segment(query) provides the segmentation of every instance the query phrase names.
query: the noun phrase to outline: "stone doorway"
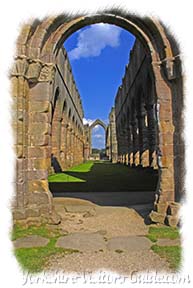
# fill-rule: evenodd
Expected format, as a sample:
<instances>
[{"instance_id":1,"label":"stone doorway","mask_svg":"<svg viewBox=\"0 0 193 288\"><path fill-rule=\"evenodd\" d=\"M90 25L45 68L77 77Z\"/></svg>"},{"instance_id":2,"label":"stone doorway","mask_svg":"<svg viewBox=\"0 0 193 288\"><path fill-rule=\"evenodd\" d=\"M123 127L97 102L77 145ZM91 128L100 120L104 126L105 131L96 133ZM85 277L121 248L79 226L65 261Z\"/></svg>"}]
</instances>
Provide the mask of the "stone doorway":
<instances>
[{"instance_id":1,"label":"stone doorway","mask_svg":"<svg viewBox=\"0 0 193 288\"><path fill-rule=\"evenodd\" d=\"M15 141L17 160L16 195L13 207L13 216L15 221L24 221L30 217L38 221L43 219L55 222L59 221L54 211L52 195L49 190L47 178L48 172L51 168L51 154L53 153L58 160L60 167L66 167L83 162L88 146L84 136L84 129L83 124L80 120L83 114L80 96L73 85L75 96L69 103L65 102L65 90L59 90L59 79L68 71L65 77L73 83L73 78L67 61L65 70L60 61L67 56L62 52L61 47L66 38L78 29L87 25L101 22L117 25L131 32L137 37L149 59L150 69L145 81L149 84L149 92L154 90L156 97L156 103L149 101L144 107L140 106L141 101L132 102L127 105L122 105L123 110L118 125L118 148L116 160L122 163L134 165L146 165L146 160L156 165L159 172L159 197L161 202L172 201L181 197L183 189L182 190L183 153L184 147L181 135L182 112L183 102L181 65L179 49L175 41L161 23L153 18L142 18L132 15L124 14L120 11L107 11L94 15L85 15L70 18L64 15L47 18L41 21L35 21L23 26L17 41L17 52L11 75L11 80L13 84L13 97L16 111L14 122L16 134ZM128 153L125 148L131 140L135 142L135 135L141 131L139 135L143 135L143 128L146 122L143 107L149 113L149 122L152 114L156 111L157 126L156 133L156 146L147 157L147 148L141 146L141 150ZM132 106L136 107L136 116L131 118L132 127L124 127ZM139 99L148 98L151 94L144 95L142 87L138 87L137 95ZM73 100L78 113L73 114ZM133 138L125 137L130 129ZM140 124L137 131L136 118ZM66 123L66 118L70 118L70 123ZM115 110L115 114L120 112Z\"/></svg>"}]
</instances>

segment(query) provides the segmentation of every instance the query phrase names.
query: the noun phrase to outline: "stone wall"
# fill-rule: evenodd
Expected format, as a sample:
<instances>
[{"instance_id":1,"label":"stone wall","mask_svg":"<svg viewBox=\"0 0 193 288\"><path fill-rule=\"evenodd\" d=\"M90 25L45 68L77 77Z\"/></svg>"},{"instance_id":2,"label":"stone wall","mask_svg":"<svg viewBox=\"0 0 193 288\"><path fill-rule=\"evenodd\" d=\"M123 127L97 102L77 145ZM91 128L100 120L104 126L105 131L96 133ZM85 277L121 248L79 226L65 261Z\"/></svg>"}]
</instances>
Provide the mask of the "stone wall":
<instances>
[{"instance_id":1,"label":"stone wall","mask_svg":"<svg viewBox=\"0 0 193 288\"><path fill-rule=\"evenodd\" d=\"M54 210L51 194L49 190L47 177L51 170L51 158L55 157L61 170L65 168L80 162L89 155L89 139L87 139L89 127L85 128L81 120L83 113L79 96L70 71L70 66L62 46L66 38L74 32L88 25L99 23L106 23L119 26L134 34L141 41L136 41L131 58L131 63L127 66L122 85L118 91L115 104L116 126L119 160L128 165L159 168L159 187L160 201L173 201L176 195L181 195L183 191L183 186L182 182L184 165L184 144L181 136L183 125L181 126L183 105L183 78L181 67L180 52L174 39L169 34L161 22L151 17L141 18L137 16L121 12L116 9L93 15L82 15L78 16L58 15L40 20L34 19L23 25L17 40L16 55L11 74L13 102L13 125L15 133L16 164L17 170L15 179L16 185L16 191L13 203L13 217L15 221L28 219L36 221L49 221L53 223L58 223L58 218ZM111 136L110 125L106 130ZM108 135L108 145L111 143Z\"/></svg>"},{"instance_id":2,"label":"stone wall","mask_svg":"<svg viewBox=\"0 0 193 288\"><path fill-rule=\"evenodd\" d=\"M61 48L56 60L56 71L54 84L53 88L52 111L52 127L51 138L52 154L57 160L63 171L64 170L78 164L82 163L84 158L84 133L83 118L84 114L81 99L77 88L75 83L70 64L68 59L67 54L64 48Z\"/></svg>"},{"instance_id":3,"label":"stone wall","mask_svg":"<svg viewBox=\"0 0 193 288\"><path fill-rule=\"evenodd\" d=\"M53 209L52 198L48 185L48 177L49 173L60 172L70 167L83 162L84 158L84 141L83 110L80 96L75 84L67 54L62 47L56 58L56 64L45 63L39 60L31 60L25 56L17 57L11 75L13 91L13 108L16 112L13 120L13 124L15 133L15 143L17 160L16 191L16 196L13 202L13 207L14 219L21 221L27 218L30 222L37 221L48 220L57 222L58 218Z\"/></svg>"},{"instance_id":4,"label":"stone wall","mask_svg":"<svg viewBox=\"0 0 193 288\"><path fill-rule=\"evenodd\" d=\"M116 126L118 146L118 160L130 166L153 167L151 168L157 169L158 165L157 160L157 127L157 106L153 76L151 65L151 59L146 53L142 44L137 39L130 54L130 60L125 70L125 75L123 76L122 83L118 90L115 101Z\"/></svg>"}]
</instances>

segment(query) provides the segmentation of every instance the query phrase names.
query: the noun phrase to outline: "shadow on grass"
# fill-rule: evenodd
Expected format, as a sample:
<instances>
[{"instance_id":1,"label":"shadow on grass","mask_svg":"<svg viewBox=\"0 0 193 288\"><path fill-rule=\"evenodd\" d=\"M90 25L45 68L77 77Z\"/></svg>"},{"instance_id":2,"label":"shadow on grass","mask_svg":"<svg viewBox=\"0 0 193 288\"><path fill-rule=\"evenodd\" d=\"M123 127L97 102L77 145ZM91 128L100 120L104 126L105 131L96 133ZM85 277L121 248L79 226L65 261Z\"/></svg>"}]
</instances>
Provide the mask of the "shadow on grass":
<instances>
[{"instance_id":1,"label":"shadow on grass","mask_svg":"<svg viewBox=\"0 0 193 288\"><path fill-rule=\"evenodd\" d=\"M134 192L145 191L155 191L157 186L158 175L155 171L151 171L147 168L148 169L132 168L128 167L121 164L113 164L109 162L97 163L96 161L88 172L68 171L62 172L66 175L66 180L59 182L50 182L49 185L52 192L121 192L125 191L126 192L130 191Z\"/></svg>"},{"instance_id":2,"label":"shadow on grass","mask_svg":"<svg viewBox=\"0 0 193 288\"><path fill-rule=\"evenodd\" d=\"M53 175L53 177L64 177L65 175L65 182L57 180L57 182L53 182L55 178L49 183L49 187L54 197L65 197L78 198L88 200L98 205L107 206L119 206L130 207L134 205L150 205L149 211L150 209L151 211L155 196L158 180L158 173L149 169L131 168L121 164L113 164L107 161L102 162L94 162L86 172L81 172L81 166L73 168L60 174ZM73 182L76 178L79 182ZM72 182L67 181L68 178ZM84 171L84 165L82 170Z\"/></svg>"}]
</instances>

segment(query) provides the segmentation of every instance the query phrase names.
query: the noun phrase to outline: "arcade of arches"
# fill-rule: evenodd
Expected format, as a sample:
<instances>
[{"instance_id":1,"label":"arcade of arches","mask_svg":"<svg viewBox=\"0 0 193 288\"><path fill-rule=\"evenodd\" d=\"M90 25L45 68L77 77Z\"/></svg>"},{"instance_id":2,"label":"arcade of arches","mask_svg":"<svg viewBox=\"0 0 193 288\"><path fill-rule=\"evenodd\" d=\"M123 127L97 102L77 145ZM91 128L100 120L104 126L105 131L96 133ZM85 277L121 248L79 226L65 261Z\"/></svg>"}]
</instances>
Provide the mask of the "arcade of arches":
<instances>
[{"instance_id":1,"label":"arcade of arches","mask_svg":"<svg viewBox=\"0 0 193 288\"><path fill-rule=\"evenodd\" d=\"M106 154L113 163L120 162L132 167L141 166L159 170L159 183L158 187L159 201L173 201L180 198L184 189L181 182L183 167L183 152L184 146L181 137L181 119L183 104L181 64L178 48L174 40L159 21L152 18L142 18L111 11L93 15L70 18L64 15L46 18L41 21L35 20L23 26L17 41L17 52L11 75L15 116L14 120L17 162L16 193L13 203L13 217L15 221L31 219L57 223L59 218L53 207L52 195L48 185L48 174L53 171L53 158L57 161L58 165L63 170L89 159L91 151L91 129L96 125L101 125L105 129L106 139ZM137 39L130 55L130 62L126 67L121 86L118 88L114 106L111 110L109 116L109 122L107 126L98 119L91 126L82 124L84 113L80 96L75 83L67 54L63 46L63 41L71 34L84 26L101 22L118 25L134 34Z\"/></svg>"}]
</instances>

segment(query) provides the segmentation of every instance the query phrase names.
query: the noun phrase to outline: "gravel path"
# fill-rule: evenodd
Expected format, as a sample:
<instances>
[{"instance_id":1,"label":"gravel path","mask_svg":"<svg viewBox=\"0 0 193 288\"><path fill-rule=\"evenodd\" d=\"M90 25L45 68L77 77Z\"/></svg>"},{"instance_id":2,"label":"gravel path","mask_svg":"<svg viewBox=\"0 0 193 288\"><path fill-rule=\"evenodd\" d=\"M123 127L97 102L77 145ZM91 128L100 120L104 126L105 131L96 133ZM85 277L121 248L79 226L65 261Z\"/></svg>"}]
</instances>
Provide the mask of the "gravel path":
<instances>
[{"instance_id":1,"label":"gravel path","mask_svg":"<svg viewBox=\"0 0 193 288\"><path fill-rule=\"evenodd\" d=\"M87 271L95 272L98 270L106 271L110 271L125 275L129 275L134 271L140 272L141 271L164 271L170 271L167 263L151 250L144 251L137 251L126 253L127 252L119 253L114 251L92 252L75 253L61 257L61 256L52 256L46 266L46 270L55 271L54 270L71 273L69 272L83 273Z\"/></svg>"},{"instance_id":2,"label":"gravel path","mask_svg":"<svg viewBox=\"0 0 193 288\"><path fill-rule=\"evenodd\" d=\"M79 200L65 200L61 198L55 201L55 208L62 218L60 228L71 234L68 239L73 239L73 242L69 241L61 239L58 243L65 243L70 245L72 242L78 247L77 236L75 240L73 234L79 235L93 233L99 234L96 239L103 237L108 247L108 244L114 248L112 250L106 249L93 249L92 242L85 250L85 239L81 236L80 243L83 247L82 251L70 254L62 255L55 255L49 258L46 266L46 270L55 271L83 273L87 271L94 272L98 270L106 270L119 273L120 274L128 275L134 271L157 271L159 272L170 271L168 263L152 251L145 242L140 240L138 249L136 249L137 244L135 244L131 238L134 236L138 239L148 233L148 226L145 225L142 217L133 209L121 207L101 207L90 203L90 211L89 209L89 201ZM77 206L73 210L73 204L81 206L79 210ZM135 245L135 249L129 249L129 245ZM124 249L116 249L120 245L124 246ZM127 243L122 240L127 239ZM83 206L85 206L85 210L84 212ZM93 237L92 234L88 237ZM145 238L146 242L149 240Z\"/></svg>"}]
</instances>

